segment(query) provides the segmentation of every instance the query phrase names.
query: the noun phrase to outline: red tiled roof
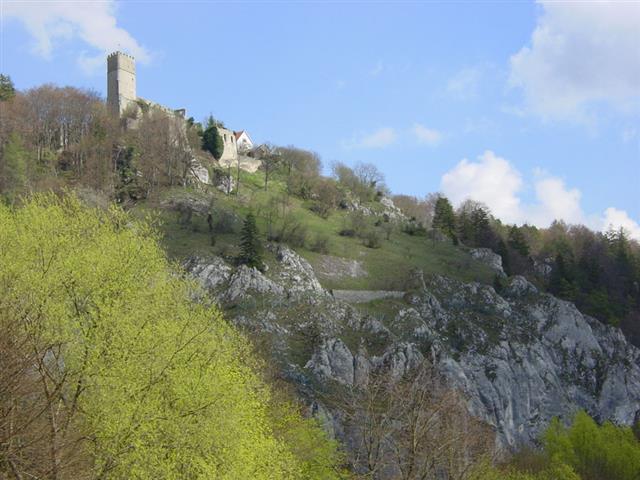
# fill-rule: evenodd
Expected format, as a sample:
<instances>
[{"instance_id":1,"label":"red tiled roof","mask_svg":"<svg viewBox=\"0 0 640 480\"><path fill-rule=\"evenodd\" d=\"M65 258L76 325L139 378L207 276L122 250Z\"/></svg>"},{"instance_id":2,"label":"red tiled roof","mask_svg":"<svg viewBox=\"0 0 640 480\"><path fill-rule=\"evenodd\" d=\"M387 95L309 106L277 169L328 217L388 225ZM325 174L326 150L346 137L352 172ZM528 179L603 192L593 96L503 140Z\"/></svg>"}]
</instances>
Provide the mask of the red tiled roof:
<instances>
[{"instance_id":1,"label":"red tiled roof","mask_svg":"<svg viewBox=\"0 0 640 480\"><path fill-rule=\"evenodd\" d=\"M245 131L243 130L241 131L234 131L234 135L236 139L236 140L240 138L240 137Z\"/></svg>"}]
</instances>

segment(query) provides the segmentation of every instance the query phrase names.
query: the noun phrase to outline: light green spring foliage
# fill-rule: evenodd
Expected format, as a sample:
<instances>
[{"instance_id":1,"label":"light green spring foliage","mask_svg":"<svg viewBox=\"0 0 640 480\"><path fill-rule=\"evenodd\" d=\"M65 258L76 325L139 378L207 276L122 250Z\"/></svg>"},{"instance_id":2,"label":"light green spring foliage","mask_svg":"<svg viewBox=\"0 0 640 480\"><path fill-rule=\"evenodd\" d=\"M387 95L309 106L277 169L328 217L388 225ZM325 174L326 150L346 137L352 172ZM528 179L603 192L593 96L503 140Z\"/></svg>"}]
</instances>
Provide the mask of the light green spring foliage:
<instances>
[{"instance_id":1,"label":"light green spring foliage","mask_svg":"<svg viewBox=\"0 0 640 480\"><path fill-rule=\"evenodd\" d=\"M640 476L640 444L630 428L616 426L609 422L605 422L602 426L598 426L594 420L587 414L581 410L575 417L571 427L564 427L559 420L554 419L544 435L544 444L547 455L555 460L571 466L580 476L584 480L638 480Z\"/></svg>"},{"instance_id":2,"label":"light green spring foliage","mask_svg":"<svg viewBox=\"0 0 640 480\"><path fill-rule=\"evenodd\" d=\"M270 392L253 370L256 363L244 338L223 322L217 309L191 302L194 286L172 271L151 230L143 223L136 222L116 207L104 212L85 208L75 197L58 198L38 195L16 210L0 205L0 282L7 305L15 305L16 318L27 315L33 320L26 324L44 344L61 344L68 386L84 385L79 401L83 427L92 440L89 444L95 477L114 479L289 479L336 478L333 467L337 458L335 446L327 441L315 422L302 419L292 407L270 405Z\"/></svg>"}]
</instances>

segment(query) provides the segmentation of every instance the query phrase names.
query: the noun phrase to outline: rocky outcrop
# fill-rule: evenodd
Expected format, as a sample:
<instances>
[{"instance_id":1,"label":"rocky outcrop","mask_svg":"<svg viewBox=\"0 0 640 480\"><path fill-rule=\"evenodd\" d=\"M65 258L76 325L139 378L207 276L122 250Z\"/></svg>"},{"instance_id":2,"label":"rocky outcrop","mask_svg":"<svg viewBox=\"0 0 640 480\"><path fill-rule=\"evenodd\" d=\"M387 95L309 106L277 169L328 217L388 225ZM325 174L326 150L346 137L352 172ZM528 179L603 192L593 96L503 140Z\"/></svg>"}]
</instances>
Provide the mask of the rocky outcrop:
<instances>
[{"instance_id":1,"label":"rocky outcrop","mask_svg":"<svg viewBox=\"0 0 640 480\"><path fill-rule=\"evenodd\" d=\"M463 283L439 276L426 278L421 271L414 271L402 301L396 298L383 313L376 309L369 314L336 299L322 288L308 263L287 247L272 246L277 262L266 275L253 269L232 267L220 259L192 259L186 267L219 301L233 322L264 336L285 376L298 385L304 397L328 418L333 418L330 411L316 399L312 385L321 385L324 391L333 385L363 385L371 371L384 368L399 376L428 359L456 387L466 394L471 411L496 428L502 445L513 446L534 441L553 416L568 418L578 409L584 409L599 420L609 419L619 424L631 424L640 410L640 351L627 342L621 332L579 312L574 305L541 292L523 277L511 277L499 295L491 286L477 283ZM333 419L332 431L340 432L339 420Z\"/></svg>"},{"instance_id":2,"label":"rocky outcrop","mask_svg":"<svg viewBox=\"0 0 640 480\"><path fill-rule=\"evenodd\" d=\"M503 269L502 261L502 257L494 252L488 248L475 248L470 250L470 255L475 259L487 265L498 274L503 277L507 276L506 275Z\"/></svg>"}]
</instances>

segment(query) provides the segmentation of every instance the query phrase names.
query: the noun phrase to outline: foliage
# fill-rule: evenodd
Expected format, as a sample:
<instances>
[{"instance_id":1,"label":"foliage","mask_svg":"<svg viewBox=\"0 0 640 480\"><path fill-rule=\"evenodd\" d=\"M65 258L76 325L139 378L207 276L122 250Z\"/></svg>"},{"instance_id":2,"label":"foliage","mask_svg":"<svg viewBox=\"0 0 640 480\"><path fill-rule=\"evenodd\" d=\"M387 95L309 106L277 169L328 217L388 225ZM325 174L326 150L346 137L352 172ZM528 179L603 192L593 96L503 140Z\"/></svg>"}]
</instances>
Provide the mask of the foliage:
<instances>
[{"instance_id":1,"label":"foliage","mask_svg":"<svg viewBox=\"0 0 640 480\"><path fill-rule=\"evenodd\" d=\"M0 74L0 101L4 101L9 100L15 96L15 88L11 79L8 75Z\"/></svg>"},{"instance_id":2,"label":"foliage","mask_svg":"<svg viewBox=\"0 0 640 480\"><path fill-rule=\"evenodd\" d=\"M242 264L262 270L264 267L262 260L262 248L259 237L255 216L250 212L245 219L242 229L240 242L241 252L237 262Z\"/></svg>"},{"instance_id":3,"label":"foliage","mask_svg":"<svg viewBox=\"0 0 640 480\"><path fill-rule=\"evenodd\" d=\"M339 185L348 191L357 198L361 202L369 202L377 198L377 193L387 189L384 186L384 176L373 164L367 163L358 163L353 170L343 163L337 162L332 165L333 175Z\"/></svg>"},{"instance_id":4,"label":"foliage","mask_svg":"<svg viewBox=\"0 0 640 480\"><path fill-rule=\"evenodd\" d=\"M530 249L524 234L522 230L515 225L512 225L509 231L508 244L512 249L517 251L521 256L527 257L530 253Z\"/></svg>"},{"instance_id":5,"label":"foliage","mask_svg":"<svg viewBox=\"0 0 640 480\"><path fill-rule=\"evenodd\" d=\"M202 134L202 149L211 153L216 160L220 159L224 150L224 142L218 130L219 123L215 121L213 117L209 116L206 127Z\"/></svg>"},{"instance_id":6,"label":"foliage","mask_svg":"<svg viewBox=\"0 0 640 480\"><path fill-rule=\"evenodd\" d=\"M28 173L28 153L24 147L22 140L17 134L12 133L2 151L2 155L4 160L0 165L0 192L10 200L14 200L19 194L24 193L27 185Z\"/></svg>"},{"instance_id":7,"label":"foliage","mask_svg":"<svg viewBox=\"0 0 640 480\"><path fill-rule=\"evenodd\" d=\"M329 248L330 240L328 235L322 234L316 235L316 238L311 246L311 250L318 253L327 254L329 253Z\"/></svg>"},{"instance_id":8,"label":"foliage","mask_svg":"<svg viewBox=\"0 0 640 480\"><path fill-rule=\"evenodd\" d=\"M0 205L0 326L0 449L0 475L21 478L100 478L105 479L180 478L261 479L335 478L333 464L337 458L334 445L327 443L317 426L283 404L279 406L254 370L257 366L246 340L224 322L216 308L193 303L195 286L174 273L158 246L156 234L115 207L105 211L84 208L74 197L58 198L48 195L35 197L18 210ZM313 445L315 449L300 450L302 445Z\"/></svg>"},{"instance_id":9,"label":"foliage","mask_svg":"<svg viewBox=\"0 0 640 480\"><path fill-rule=\"evenodd\" d=\"M435 205L433 222L432 224L433 228L438 230L452 239L457 238L456 233L455 216L452 205L446 197L440 196L437 200Z\"/></svg>"},{"instance_id":10,"label":"foliage","mask_svg":"<svg viewBox=\"0 0 640 480\"><path fill-rule=\"evenodd\" d=\"M581 480L637 480L640 469L640 446L631 429L624 427L617 427L608 421L599 427L591 417L582 411L577 413L570 427L564 427L558 419L554 419L543 436L545 451L550 458L563 463L573 468L580 476Z\"/></svg>"}]
</instances>

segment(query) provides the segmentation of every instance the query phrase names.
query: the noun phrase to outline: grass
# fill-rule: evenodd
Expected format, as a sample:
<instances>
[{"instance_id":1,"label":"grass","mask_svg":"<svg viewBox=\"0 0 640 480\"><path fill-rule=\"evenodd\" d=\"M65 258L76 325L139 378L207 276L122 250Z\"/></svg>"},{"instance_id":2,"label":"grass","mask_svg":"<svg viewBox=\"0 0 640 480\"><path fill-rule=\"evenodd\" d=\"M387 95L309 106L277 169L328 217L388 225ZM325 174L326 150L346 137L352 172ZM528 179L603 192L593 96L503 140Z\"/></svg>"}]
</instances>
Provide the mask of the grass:
<instances>
[{"instance_id":1,"label":"grass","mask_svg":"<svg viewBox=\"0 0 640 480\"><path fill-rule=\"evenodd\" d=\"M372 249L365 247L360 239L340 236L338 232L344 228L348 212L340 210L334 211L326 220L309 210L310 202L289 196L287 210L291 218L302 225L306 232L305 246L295 248L298 253L317 268L324 256L309 249L318 236L329 237L329 255L359 261L368 275L361 277L319 278L325 288L336 289L403 290L410 271L414 268L421 268L428 274L442 274L464 281L477 281L488 284L492 283L494 274L488 267L474 260L462 249L443 242L434 242L424 237L409 235L395 230L389 241L383 239L380 248ZM215 189L205 193L182 188L176 188L165 191L158 199L139 204L132 210L138 216L153 215L162 237L162 241L170 258L180 260L194 254L233 256L238 252L239 225L233 233L215 235L215 246L211 246L211 235L204 215L194 215L189 225L181 225L178 221L178 214L163 207L163 200L183 194L213 198L213 209L234 212L240 222L250 210L256 215L259 229L264 233L267 229L267 214L270 202L277 202L277 207L281 212L282 202L273 199L284 197L285 185L283 179L276 176L269 182L269 191L264 191L264 174L242 172L239 197L233 194L229 196ZM265 261L268 265L274 261L273 256L265 251Z\"/></svg>"}]
</instances>

